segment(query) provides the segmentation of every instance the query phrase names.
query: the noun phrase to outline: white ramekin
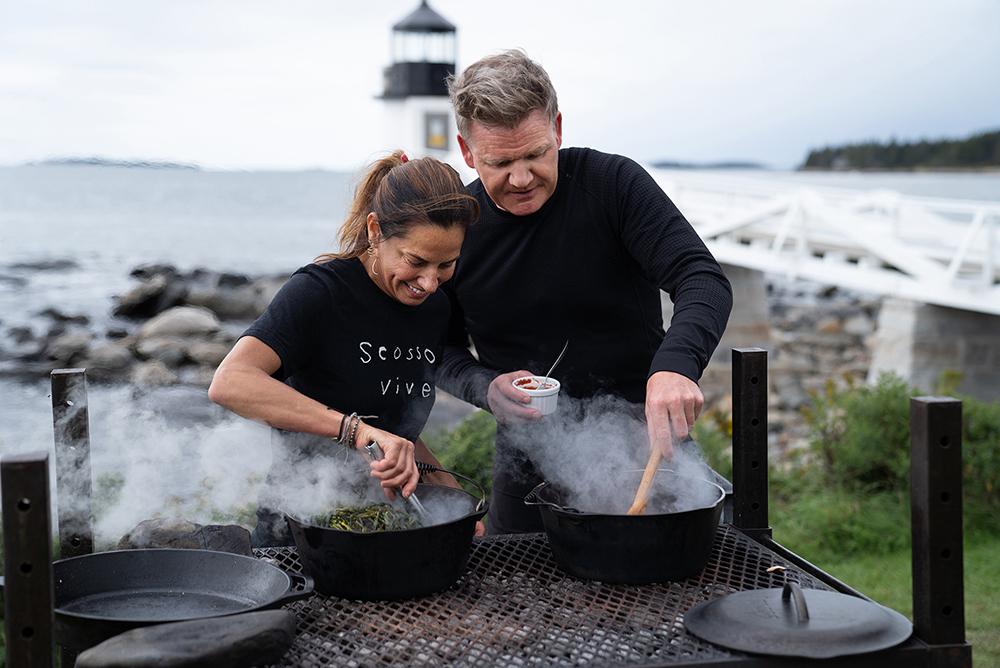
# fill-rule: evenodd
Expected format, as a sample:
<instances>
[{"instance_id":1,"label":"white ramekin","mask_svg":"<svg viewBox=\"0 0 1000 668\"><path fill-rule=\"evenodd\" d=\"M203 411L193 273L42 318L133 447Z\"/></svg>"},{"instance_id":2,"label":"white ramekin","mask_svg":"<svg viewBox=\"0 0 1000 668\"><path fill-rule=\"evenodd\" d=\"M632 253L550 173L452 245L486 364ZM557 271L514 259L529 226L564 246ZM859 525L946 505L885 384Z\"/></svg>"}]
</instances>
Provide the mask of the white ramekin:
<instances>
[{"instance_id":1,"label":"white ramekin","mask_svg":"<svg viewBox=\"0 0 1000 668\"><path fill-rule=\"evenodd\" d=\"M544 415L550 414L556 410L560 385L559 381L550 377L545 379L545 387L538 387L544 379L540 376L526 376L513 380L513 387L531 396L531 401L527 406L538 409ZM523 385L533 386L539 389L528 389Z\"/></svg>"}]
</instances>

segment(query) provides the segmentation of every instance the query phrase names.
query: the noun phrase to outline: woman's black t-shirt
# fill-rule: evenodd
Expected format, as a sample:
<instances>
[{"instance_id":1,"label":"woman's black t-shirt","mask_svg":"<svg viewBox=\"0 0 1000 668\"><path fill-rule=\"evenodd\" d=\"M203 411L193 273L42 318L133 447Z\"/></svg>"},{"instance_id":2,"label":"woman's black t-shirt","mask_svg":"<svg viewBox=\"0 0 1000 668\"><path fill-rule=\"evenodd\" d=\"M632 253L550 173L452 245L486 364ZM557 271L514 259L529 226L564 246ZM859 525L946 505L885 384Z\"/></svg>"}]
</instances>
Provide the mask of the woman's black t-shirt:
<instances>
[{"instance_id":1,"label":"woman's black t-shirt","mask_svg":"<svg viewBox=\"0 0 1000 668\"><path fill-rule=\"evenodd\" d=\"M388 296L371 280L358 258L307 265L294 273L272 301L265 313L248 328L243 336L253 336L271 347L282 361L275 376L298 391L342 413L379 416L364 422L412 441L419 436L434 403L434 375L450 310L448 299L438 291L417 306L405 305Z\"/></svg>"}]
</instances>

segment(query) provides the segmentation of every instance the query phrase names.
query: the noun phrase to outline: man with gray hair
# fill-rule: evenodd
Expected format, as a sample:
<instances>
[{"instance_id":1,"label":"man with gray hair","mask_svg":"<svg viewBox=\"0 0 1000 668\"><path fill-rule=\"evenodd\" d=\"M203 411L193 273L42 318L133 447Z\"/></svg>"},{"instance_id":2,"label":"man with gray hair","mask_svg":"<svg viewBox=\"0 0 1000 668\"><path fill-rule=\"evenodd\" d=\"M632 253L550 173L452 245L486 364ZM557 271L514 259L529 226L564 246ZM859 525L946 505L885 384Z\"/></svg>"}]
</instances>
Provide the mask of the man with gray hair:
<instances>
[{"instance_id":1,"label":"man with gray hair","mask_svg":"<svg viewBox=\"0 0 1000 668\"><path fill-rule=\"evenodd\" d=\"M671 461L675 445L686 438L701 410L704 398L697 383L724 331L732 305L732 289L724 273L691 226L645 170L627 158L583 148L561 149L562 119L554 89L545 70L519 49L484 57L449 82L463 157L480 178L469 186L481 204L481 219L467 234L452 282L444 288L452 299L452 327L438 373L440 387L494 414L499 424L487 531L492 534L543 531L538 511L522 501L541 478L522 437L543 420L538 410L524 406L531 399L511 384L517 377L546 371L568 339L571 343L557 373L564 395L580 399L609 393L643 409L650 446ZM668 292L675 306L669 329L664 331L659 290Z\"/></svg>"}]
</instances>

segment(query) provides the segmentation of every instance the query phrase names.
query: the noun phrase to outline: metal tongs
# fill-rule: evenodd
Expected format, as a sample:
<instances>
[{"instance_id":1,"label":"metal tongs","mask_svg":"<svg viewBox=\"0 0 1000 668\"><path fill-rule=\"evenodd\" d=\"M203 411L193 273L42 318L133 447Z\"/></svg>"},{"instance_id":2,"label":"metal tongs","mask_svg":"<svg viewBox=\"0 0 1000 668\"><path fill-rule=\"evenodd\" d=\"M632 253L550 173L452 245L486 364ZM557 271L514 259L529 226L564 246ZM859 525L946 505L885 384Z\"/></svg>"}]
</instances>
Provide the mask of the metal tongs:
<instances>
[{"instance_id":1,"label":"metal tongs","mask_svg":"<svg viewBox=\"0 0 1000 668\"><path fill-rule=\"evenodd\" d=\"M393 488L393 491L402 498L406 499L415 510L421 518L427 519L428 513L419 500L415 492L408 497L403 497L401 488ZM383 452L377 441L372 440L368 445L364 446L364 450L371 459L377 461L383 458Z\"/></svg>"}]
</instances>

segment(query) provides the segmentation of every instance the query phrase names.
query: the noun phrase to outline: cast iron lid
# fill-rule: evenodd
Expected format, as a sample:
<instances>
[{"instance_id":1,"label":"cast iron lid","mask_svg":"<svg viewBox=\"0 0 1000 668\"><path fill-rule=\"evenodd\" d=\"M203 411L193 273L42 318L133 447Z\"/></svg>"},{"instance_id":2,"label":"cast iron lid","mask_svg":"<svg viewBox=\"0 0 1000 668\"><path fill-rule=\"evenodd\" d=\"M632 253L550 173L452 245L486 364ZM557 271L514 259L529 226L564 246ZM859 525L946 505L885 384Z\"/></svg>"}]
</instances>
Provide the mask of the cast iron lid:
<instances>
[{"instance_id":1,"label":"cast iron lid","mask_svg":"<svg viewBox=\"0 0 1000 668\"><path fill-rule=\"evenodd\" d=\"M766 589L740 592L698 604L684 614L684 624L693 635L723 647L759 654L814 658L826 658L871 652L892 647L905 641L912 634L912 625L906 617L897 612L873 602L832 591L809 589L807 595L796 583L786 582L783 588Z\"/></svg>"}]
</instances>

